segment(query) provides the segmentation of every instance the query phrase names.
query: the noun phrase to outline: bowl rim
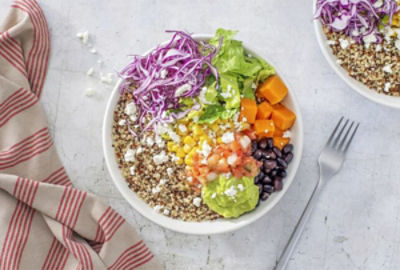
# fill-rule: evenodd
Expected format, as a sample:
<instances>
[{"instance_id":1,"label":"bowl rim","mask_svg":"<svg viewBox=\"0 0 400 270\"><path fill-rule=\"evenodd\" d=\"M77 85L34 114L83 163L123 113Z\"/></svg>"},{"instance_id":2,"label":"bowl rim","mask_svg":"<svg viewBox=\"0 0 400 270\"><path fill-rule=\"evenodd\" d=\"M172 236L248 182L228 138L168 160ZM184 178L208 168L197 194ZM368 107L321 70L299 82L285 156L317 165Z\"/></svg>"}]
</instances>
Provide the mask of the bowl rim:
<instances>
[{"instance_id":1,"label":"bowl rim","mask_svg":"<svg viewBox=\"0 0 400 270\"><path fill-rule=\"evenodd\" d=\"M237 230L254 222L263 216L268 212L279 202L293 182L301 161L303 150L303 122L299 104L290 84L283 78L282 74L274 63L263 57L261 58L264 59L275 68L276 72L289 88L289 94L293 109L296 113L296 124L298 127L296 134L296 143L294 159L291 164L291 169L286 178L284 188L279 192L274 193L269 199L273 199L260 211L253 211L251 216L246 214L236 219L221 219L214 221L190 222L171 218L155 212L151 207L136 195L128 186L117 165L112 146L111 134L112 130L112 118L115 106L118 101L119 95L119 86L124 81L120 78L112 91L107 102L106 108L103 121L102 134L102 139L103 151L107 168L113 182L126 201L138 212L146 218L160 226L176 232L194 235L210 235L231 232ZM191 36L197 40L209 40L213 35L204 34L195 34ZM243 43L245 50L253 55L261 57L260 55ZM148 54L154 47L143 54L144 55ZM219 223L225 223L225 226L219 226ZM141 209L149 207L149 211ZM159 44L164 44L168 41L166 41ZM142 206L144 204L148 207ZM245 217L250 216L250 218Z\"/></svg>"},{"instance_id":2,"label":"bowl rim","mask_svg":"<svg viewBox=\"0 0 400 270\"><path fill-rule=\"evenodd\" d=\"M400 97L392 96L381 94L372 89L368 88L367 86L348 75L347 71L336 62L337 58L333 54L330 47L327 43L327 39L325 35L322 30L322 26L319 20L313 18L313 24L319 46L321 50L324 57L327 61L330 66L341 79L352 89L364 97L378 104L386 106L393 108L400 109ZM313 0L312 5L313 14L315 14L317 0Z\"/></svg>"}]
</instances>

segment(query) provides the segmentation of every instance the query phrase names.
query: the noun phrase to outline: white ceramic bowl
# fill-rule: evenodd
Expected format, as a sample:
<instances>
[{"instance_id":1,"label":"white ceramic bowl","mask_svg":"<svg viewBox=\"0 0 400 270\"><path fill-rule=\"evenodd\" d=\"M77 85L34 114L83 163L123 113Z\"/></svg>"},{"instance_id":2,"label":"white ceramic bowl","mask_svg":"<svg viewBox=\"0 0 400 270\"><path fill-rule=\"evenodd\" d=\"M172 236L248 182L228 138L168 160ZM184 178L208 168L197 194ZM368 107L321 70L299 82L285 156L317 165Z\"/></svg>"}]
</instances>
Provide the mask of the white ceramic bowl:
<instances>
[{"instance_id":1,"label":"white ceramic bowl","mask_svg":"<svg viewBox=\"0 0 400 270\"><path fill-rule=\"evenodd\" d=\"M347 72L341 65L337 63L337 59L333 53L330 47L327 43L327 39L322 29L322 25L319 20L314 20L314 27L319 45L321 49L324 56L330 65L340 78L346 82L348 86L363 96L379 104L395 108L400 108L400 97L394 97L383 94L380 94L374 90L369 88L365 85L349 76ZM315 14L316 4L317 0L313 0L313 14Z\"/></svg>"},{"instance_id":2,"label":"white ceramic bowl","mask_svg":"<svg viewBox=\"0 0 400 270\"><path fill-rule=\"evenodd\" d=\"M295 124L292 129L292 142L294 145L294 158L288 169L288 174L284 181L284 188L279 192L273 193L267 201L261 203L255 210L236 219L221 219L213 221L201 222L186 222L170 218L158 213L142 200L129 188L118 167L114 154L114 150L112 147L112 140L111 136L112 132L113 112L119 98L119 87L122 81L120 80L116 85L109 99L106 110L103 125L103 145L105 158L108 169L116 186L126 200L142 215L159 225L174 231L190 234L207 235L228 232L238 229L255 221L272 209L283 196L286 192L293 181L301 159L303 146L303 124L300 109L291 87L289 87L289 93L285 100L284 104L296 113L297 119ZM194 35L193 37L198 40L207 40L212 37L208 35ZM248 52L256 56L260 55L245 46ZM288 82L284 80L283 73L277 72L285 82L289 86Z\"/></svg>"}]
</instances>

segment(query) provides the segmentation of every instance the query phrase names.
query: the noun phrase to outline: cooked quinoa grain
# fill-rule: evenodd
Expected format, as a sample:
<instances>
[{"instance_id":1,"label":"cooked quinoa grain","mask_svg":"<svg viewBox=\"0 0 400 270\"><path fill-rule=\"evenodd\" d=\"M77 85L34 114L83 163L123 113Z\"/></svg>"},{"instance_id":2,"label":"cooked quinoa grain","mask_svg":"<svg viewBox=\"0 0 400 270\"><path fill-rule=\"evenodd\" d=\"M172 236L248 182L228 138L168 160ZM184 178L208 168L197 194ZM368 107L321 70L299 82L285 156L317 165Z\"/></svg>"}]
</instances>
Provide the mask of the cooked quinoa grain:
<instances>
[{"instance_id":1,"label":"cooked quinoa grain","mask_svg":"<svg viewBox=\"0 0 400 270\"><path fill-rule=\"evenodd\" d=\"M113 146L116 158L123 175L131 189L141 198L158 212L170 217L187 221L194 221L213 220L221 217L206 206L200 199L200 195L190 188L186 181L185 171L185 165L178 165L172 161L172 156L168 152L166 145L155 138L154 133L149 131L139 137L131 133L140 134L140 128L134 125L125 111L126 105L132 102L132 95L128 93L122 94L114 112L114 119L112 132Z\"/></svg>"},{"instance_id":2,"label":"cooked quinoa grain","mask_svg":"<svg viewBox=\"0 0 400 270\"><path fill-rule=\"evenodd\" d=\"M384 39L381 44L370 44L369 46L362 43L358 44L344 34L330 31L325 26L324 31L334 55L337 57L337 63L347 70L348 74L355 79L361 82L370 88L378 92L393 96L400 96L400 50L395 45L395 40L389 41Z\"/></svg>"}]
</instances>

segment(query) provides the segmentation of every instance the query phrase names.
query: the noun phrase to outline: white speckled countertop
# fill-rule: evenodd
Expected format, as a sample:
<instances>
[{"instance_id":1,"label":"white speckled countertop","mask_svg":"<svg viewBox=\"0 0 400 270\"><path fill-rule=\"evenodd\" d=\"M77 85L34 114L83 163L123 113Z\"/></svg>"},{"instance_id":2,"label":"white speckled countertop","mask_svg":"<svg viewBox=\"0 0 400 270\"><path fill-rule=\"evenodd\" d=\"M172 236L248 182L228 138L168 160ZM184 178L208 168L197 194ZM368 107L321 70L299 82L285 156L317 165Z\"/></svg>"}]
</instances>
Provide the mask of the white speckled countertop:
<instances>
[{"instance_id":1,"label":"white speckled countertop","mask_svg":"<svg viewBox=\"0 0 400 270\"><path fill-rule=\"evenodd\" d=\"M400 269L400 170L398 164L400 157L400 112L373 104L348 88L334 73L325 61L317 45L312 26L311 2L304 0L270 0L266 1L214 0L179 1L143 0L126 1L87 0L59 1L40 1L48 20L51 35L52 51L42 102L45 108L58 151L75 185L80 188L95 193L115 208L137 229L153 251L168 269L272 269L295 224L318 177L317 157L330 129L342 114L362 122L361 128L342 171L327 186L289 265L289 270L354 269ZM298 175L286 195L273 210L254 224L233 233L206 237L188 236L166 230L143 218L125 202L112 183L104 164L101 142L101 126L106 102L112 88L99 82L98 58L104 60L103 73L118 70L128 61L127 54L141 53L167 38L164 29L182 29L197 33L213 33L218 26L239 30L238 38L245 41L276 64L293 87L302 108L305 127L305 149ZM87 29L98 54L94 55L76 39L76 33ZM0 15L4 17L11 0L0 0ZM83 90L92 86L96 94L91 99L85 96ZM86 76L86 71L93 66L96 72L93 78Z\"/></svg>"}]
</instances>

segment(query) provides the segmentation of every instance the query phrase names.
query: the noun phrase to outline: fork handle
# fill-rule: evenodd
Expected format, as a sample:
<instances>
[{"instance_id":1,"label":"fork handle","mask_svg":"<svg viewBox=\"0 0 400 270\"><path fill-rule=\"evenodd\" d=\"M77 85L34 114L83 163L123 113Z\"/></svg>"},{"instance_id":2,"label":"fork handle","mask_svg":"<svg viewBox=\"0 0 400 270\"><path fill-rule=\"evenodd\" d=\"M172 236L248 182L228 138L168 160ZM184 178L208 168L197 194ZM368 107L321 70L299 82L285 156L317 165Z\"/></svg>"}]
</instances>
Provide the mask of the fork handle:
<instances>
[{"instance_id":1,"label":"fork handle","mask_svg":"<svg viewBox=\"0 0 400 270\"><path fill-rule=\"evenodd\" d=\"M300 238L303 231L310 216L314 207L316 201L319 196L324 184L321 178L315 187L311 196L305 208L288 241L281 255L277 264L273 270L285 270L289 261L293 251L297 243Z\"/></svg>"}]
</instances>

